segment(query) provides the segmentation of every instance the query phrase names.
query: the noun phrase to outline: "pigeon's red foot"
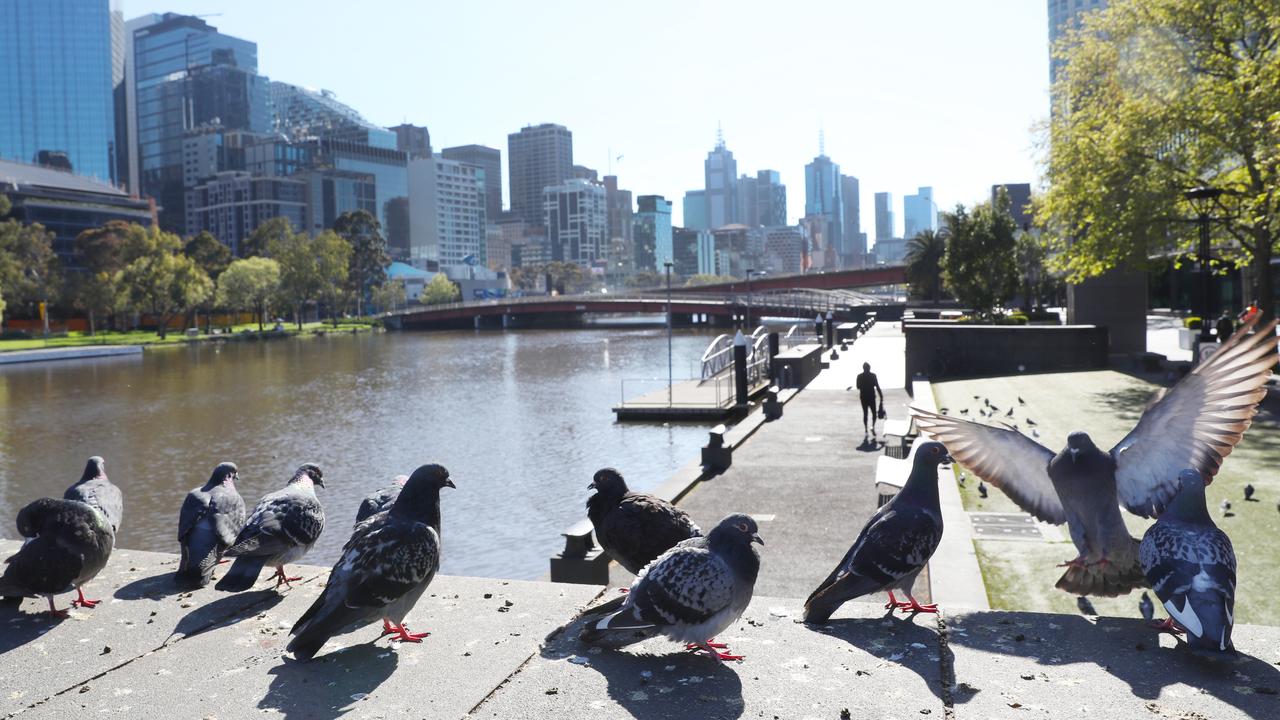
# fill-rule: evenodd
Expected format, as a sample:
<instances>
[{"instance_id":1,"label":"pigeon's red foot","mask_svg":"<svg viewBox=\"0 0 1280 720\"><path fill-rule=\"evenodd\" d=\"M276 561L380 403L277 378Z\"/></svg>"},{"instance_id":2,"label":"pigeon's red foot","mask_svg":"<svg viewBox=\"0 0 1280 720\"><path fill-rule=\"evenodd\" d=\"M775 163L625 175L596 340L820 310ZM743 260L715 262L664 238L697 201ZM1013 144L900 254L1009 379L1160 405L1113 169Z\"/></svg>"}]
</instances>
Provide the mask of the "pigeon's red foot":
<instances>
[{"instance_id":1,"label":"pigeon's red foot","mask_svg":"<svg viewBox=\"0 0 1280 720\"><path fill-rule=\"evenodd\" d=\"M384 636L397 633L390 621L384 618L383 623L383 628L382 632L379 637L379 639Z\"/></svg>"},{"instance_id":2,"label":"pigeon's red foot","mask_svg":"<svg viewBox=\"0 0 1280 720\"><path fill-rule=\"evenodd\" d=\"M619 595L620 594L628 594L629 592L629 588L618 588Z\"/></svg>"},{"instance_id":3,"label":"pigeon's red foot","mask_svg":"<svg viewBox=\"0 0 1280 720\"><path fill-rule=\"evenodd\" d=\"M227 559L219 559L216 564L221 565L230 563L231 561Z\"/></svg>"},{"instance_id":4,"label":"pigeon's red foot","mask_svg":"<svg viewBox=\"0 0 1280 720\"><path fill-rule=\"evenodd\" d=\"M1069 567L1082 568L1088 566L1083 557L1078 557L1057 565L1057 567Z\"/></svg>"},{"instance_id":5,"label":"pigeon's red foot","mask_svg":"<svg viewBox=\"0 0 1280 720\"><path fill-rule=\"evenodd\" d=\"M279 588L282 584L291 588L290 583L294 581L301 581L303 578L299 576L291 577L287 576L282 566L277 568L277 570L274 576L276 580L275 588Z\"/></svg>"},{"instance_id":6,"label":"pigeon's red foot","mask_svg":"<svg viewBox=\"0 0 1280 720\"><path fill-rule=\"evenodd\" d=\"M897 608L900 604L896 599L893 592L891 590L888 594L888 600L883 608L892 610Z\"/></svg>"},{"instance_id":7,"label":"pigeon's red foot","mask_svg":"<svg viewBox=\"0 0 1280 720\"><path fill-rule=\"evenodd\" d=\"M1171 618L1167 618L1161 622L1154 622L1150 623L1150 626L1157 631L1172 634L1183 634L1185 631L1174 623Z\"/></svg>"},{"instance_id":8,"label":"pigeon's red foot","mask_svg":"<svg viewBox=\"0 0 1280 720\"><path fill-rule=\"evenodd\" d=\"M686 644L686 649L692 651L706 648L723 649L728 649L727 644L715 642L713 637L704 643L690 643Z\"/></svg>"},{"instance_id":9,"label":"pigeon's red foot","mask_svg":"<svg viewBox=\"0 0 1280 720\"><path fill-rule=\"evenodd\" d=\"M396 625L392 624L384 619L384 625L391 628L389 633L384 630L384 634L393 634L392 641L421 643L422 639L429 636L430 632L414 633L410 632L405 624Z\"/></svg>"},{"instance_id":10,"label":"pigeon's red foot","mask_svg":"<svg viewBox=\"0 0 1280 720\"><path fill-rule=\"evenodd\" d=\"M71 603L72 607L82 607L92 609L102 602L101 600L93 600L85 598L81 589L77 588L78 598Z\"/></svg>"},{"instance_id":11,"label":"pigeon's red foot","mask_svg":"<svg viewBox=\"0 0 1280 720\"><path fill-rule=\"evenodd\" d=\"M69 610L59 610L55 607L54 602L52 597L47 598L49 605L49 609L46 614L58 619L67 619L69 616Z\"/></svg>"},{"instance_id":12,"label":"pigeon's red foot","mask_svg":"<svg viewBox=\"0 0 1280 720\"><path fill-rule=\"evenodd\" d=\"M719 661L740 661L745 658L741 655L735 655L725 652L720 652L721 649L728 650L727 645L708 641L700 644L694 644L694 650L704 650L711 656L715 658Z\"/></svg>"},{"instance_id":13,"label":"pigeon's red foot","mask_svg":"<svg viewBox=\"0 0 1280 720\"><path fill-rule=\"evenodd\" d=\"M936 604L922 605L912 597L908 596L910 602L902 602L896 603L896 607L904 611L904 613L910 612L913 613L938 613L938 609Z\"/></svg>"}]
</instances>

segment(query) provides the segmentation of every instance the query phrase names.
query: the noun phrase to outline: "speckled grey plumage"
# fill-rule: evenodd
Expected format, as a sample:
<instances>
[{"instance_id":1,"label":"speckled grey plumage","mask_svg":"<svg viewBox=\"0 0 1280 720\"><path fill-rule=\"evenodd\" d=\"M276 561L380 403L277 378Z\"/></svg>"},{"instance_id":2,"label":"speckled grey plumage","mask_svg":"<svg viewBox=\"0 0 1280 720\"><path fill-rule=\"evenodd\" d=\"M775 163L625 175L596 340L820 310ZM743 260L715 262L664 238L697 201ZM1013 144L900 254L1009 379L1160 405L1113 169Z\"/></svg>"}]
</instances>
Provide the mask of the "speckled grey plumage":
<instances>
[{"instance_id":1,"label":"speckled grey plumage","mask_svg":"<svg viewBox=\"0 0 1280 720\"><path fill-rule=\"evenodd\" d=\"M215 586L218 590L236 592L252 587L264 565L276 567L282 579L284 565L300 560L314 544L324 528L325 518L323 509L314 489L315 485L324 486L322 471L314 464L308 463L299 467L285 487L263 497L224 556L236 558L230 570Z\"/></svg>"},{"instance_id":2,"label":"speckled grey plumage","mask_svg":"<svg viewBox=\"0 0 1280 720\"><path fill-rule=\"evenodd\" d=\"M406 475L401 475L396 477L392 484L377 490L365 497L358 508L356 518L356 526L373 515L390 509L399 495L404 485L410 477Z\"/></svg>"},{"instance_id":3,"label":"speckled grey plumage","mask_svg":"<svg viewBox=\"0 0 1280 720\"><path fill-rule=\"evenodd\" d=\"M81 478L65 491L63 498L83 502L99 509L110 523L114 534L119 532L121 526L123 513L123 496L120 488L111 482L107 476L104 458L94 455L87 462Z\"/></svg>"},{"instance_id":4,"label":"speckled grey plumage","mask_svg":"<svg viewBox=\"0 0 1280 720\"><path fill-rule=\"evenodd\" d=\"M202 486L191 490L186 497L180 511L178 538L181 549L180 565L176 575L177 582L185 585L203 587L210 582L214 568L224 553L235 541L246 520L245 504L235 485L239 471L234 463L222 463L216 467L208 481Z\"/></svg>"}]
</instances>

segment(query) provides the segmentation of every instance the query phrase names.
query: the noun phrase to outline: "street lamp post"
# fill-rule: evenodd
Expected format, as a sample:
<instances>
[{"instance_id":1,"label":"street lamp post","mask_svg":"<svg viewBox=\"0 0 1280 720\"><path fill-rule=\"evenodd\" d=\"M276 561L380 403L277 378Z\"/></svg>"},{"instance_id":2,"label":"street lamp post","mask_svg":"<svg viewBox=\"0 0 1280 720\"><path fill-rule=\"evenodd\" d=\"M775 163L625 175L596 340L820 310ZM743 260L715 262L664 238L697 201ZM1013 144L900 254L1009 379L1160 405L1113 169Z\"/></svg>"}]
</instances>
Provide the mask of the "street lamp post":
<instances>
[{"instance_id":1,"label":"street lamp post","mask_svg":"<svg viewBox=\"0 0 1280 720\"><path fill-rule=\"evenodd\" d=\"M1199 343L1211 342L1210 325L1210 310L1211 280L1209 264L1210 258L1210 223L1213 219L1209 213L1215 200L1224 193L1222 189L1208 186L1201 186L1184 191L1184 197L1190 202L1197 213L1197 221L1199 225L1199 251L1201 298L1201 323Z\"/></svg>"},{"instance_id":2,"label":"street lamp post","mask_svg":"<svg viewBox=\"0 0 1280 720\"><path fill-rule=\"evenodd\" d=\"M751 329L751 312L752 294L751 283L752 277L755 271L753 267L746 270L747 294L747 299L744 326L743 330L749 332Z\"/></svg>"},{"instance_id":3,"label":"street lamp post","mask_svg":"<svg viewBox=\"0 0 1280 720\"><path fill-rule=\"evenodd\" d=\"M668 406L671 407L673 403L673 370L672 347L672 331L673 323L671 301L671 273L673 265L672 261L665 261L664 265L666 277L667 307L667 315L666 322L667 326L668 364Z\"/></svg>"}]
</instances>

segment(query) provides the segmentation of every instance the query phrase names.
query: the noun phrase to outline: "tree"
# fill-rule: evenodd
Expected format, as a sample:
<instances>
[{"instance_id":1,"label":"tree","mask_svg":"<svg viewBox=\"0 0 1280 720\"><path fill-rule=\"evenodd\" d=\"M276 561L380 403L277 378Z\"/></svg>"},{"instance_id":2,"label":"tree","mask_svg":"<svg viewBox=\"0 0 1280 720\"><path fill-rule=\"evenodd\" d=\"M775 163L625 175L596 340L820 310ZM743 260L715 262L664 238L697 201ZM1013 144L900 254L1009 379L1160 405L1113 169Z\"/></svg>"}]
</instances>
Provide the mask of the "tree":
<instances>
[{"instance_id":1,"label":"tree","mask_svg":"<svg viewBox=\"0 0 1280 720\"><path fill-rule=\"evenodd\" d=\"M241 257L270 256L272 243L285 242L295 233L291 223L286 217L275 217L264 222L253 231L250 236L242 241L238 250Z\"/></svg>"},{"instance_id":2,"label":"tree","mask_svg":"<svg viewBox=\"0 0 1280 720\"><path fill-rule=\"evenodd\" d=\"M700 286L703 285L729 283L737 281L733 276L710 274L696 274L689 277L685 283L686 287ZM650 285L654 282L662 280L662 276L651 273L655 278L646 278Z\"/></svg>"},{"instance_id":3,"label":"tree","mask_svg":"<svg viewBox=\"0 0 1280 720\"><path fill-rule=\"evenodd\" d=\"M386 270L391 261L387 251L387 243L381 232L380 224L374 216L364 209L341 214L334 223L334 231L352 246L349 273L357 304L357 315L362 317L364 298L372 286L382 283L386 278Z\"/></svg>"},{"instance_id":4,"label":"tree","mask_svg":"<svg viewBox=\"0 0 1280 720\"><path fill-rule=\"evenodd\" d=\"M158 334L162 339L166 337L168 323L175 316L204 301L213 291L213 284L206 273L192 259L181 253L182 243L179 237L154 227L140 232L131 232L126 241L124 254L128 262L119 272L117 281L125 294L129 307L136 311L150 314L158 322Z\"/></svg>"},{"instance_id":5,"label":"tree","mask_svg":"<svg viewBox=\"0 0 1280 720\"><path fill-rule=\"evenodd\" d=\"M371 303L383 312L393 310L398 306L405 304L407 295L403 281L398 279L388 279L373 287L371 293Z\"/></svg>"},{"instance_id":6,"label":"tree","mask_svg":"<svg viewBox=\"0 0 1280 720\"><path fill-rule=\"evenodd\" d=\"M419 296L419 303L426 305L431 305L457 301L461 294L459 288L443 273L437 273L426 286Z\"/></svg>"},{"instance_id":7,"label":"tree","mask_svg":"<svg viewBox=\"0 0 1280 720\"><path fill-rule=\"evenodd\" d=\"M312 246L317 260L316 267L320 284L320 295L329 307L333 324L336 327L343 310L347 307L351 294L348 286L351 258L353 251L350 243L333 231L326 230L313 238Z\"/></svg>"},{"instance_id":8,"label":"tree","mask_svg":"<svg viewBox=\"0 0 1280 720\"><path fill-rule=\"evenodd\" d=\"M52 245L54 235L39 224L23 225L10 218L0 224L0 286L4 287L10 301L23 306L43 304L44 332L48 335L48 311L50 299L56 295L62 279L61 267Z\"/></svg>"},{"instance_id":9,"label":"tree","mask_svg":"<svg viewBox=\"0 0 1280 720\"><path fill-rule=\"evenodd\" d=\"M75 256L84 270L75 278L72 289L73 304L87 313L91 335L96 335L96 316L100 313L105 316L112 316L125 302L117 281L118 274L125 264L125 247L127 239L132 233L146 233L142 227L119 221L112 221L101 227L82 231L74 241Z\"/></svg>"},{"instance_id":10,"label":"tree","mask_svg":"<svg viewBox=\"0 0 1280 720\"><path fill-rule=\"evenodd\" d=\"M971 212L958 204L954 212L943 214L947 245L943 261L943 279L946 289L963 304L972 308L980 316L990 317L1016 291L1017 273L1015 262L1015 238L1016 224L1009 211L1010 204L1007 194L1002 187L998 192L994 205L988 201L975 206Z\"/></svg>"},{"instance_id":11,"label":"tree","mask_svg":"<svg viewBox=\"0 0 1280 720\"><path fill-rule=\"evenodd\" d=\"M273 238L267 249L270 257L278 262L280 267L280 304L291 308L297 325L300 330L307 305L318 297L321 283L317 259L312 250L312 240L306 233L295 233L290 229L286 234Z\"/></svg>"},{"instance_id":12,"label":"tree","mask_svg":"<svg viewBox=\"0 0 1280 720\"><path fill-rule=\"evenodd\" d=\"M1233 1L1225 0L1115 0L1106 11L1093 13L1080 31L1069 34L1054 52L1069 65L1056 82L1053 93L1062 100L1048 125L1046 163L1047 188L1036 208L1037 219L1049 230L1056 264L1074 282L1122 265L1143 266L1149 258L1192 250L1198 239L1195 210L1183 193L1207 185L1224 193L1212 202L1212 239L1222 259L1250 264L1264 315L1274 315L1272 261L1280 232L1280 156L1280 0Z\"/></svg>"},{"instance_id":13,"label":"tree","mask_svg":"<svg viewBox=\"0 0 1280 720\"><path fill-rule=\"evenodd\" d=\"M939 233L932 230L922 230L908 241L905 256L906 267L905 272L910 288L911 295L917 298L926 299L936 305L941 301L942 287L942 265L946 250L946 238L944 233Z\"/></svg>"},{"instance_id":14,"label":"tree","mask_svg":"<svg viewBox=\"0 0 1280 720\"><path fill-rule=\"evenodd\" d=\"M1022 232L1017 236L1015 253L1020 292L1022 299L1022 309L1027 312L1040 302L1052 280L1045 266L1045 249L1039 238L1029 232Z\"/></svg>"},{"instance_id":15,"label":"tree","mask_svg":"<svg viewBox=\"0 0 1280 720\"><path fill-rule=\"evenodd\" d=\"M218 304L224 307L235 310L251 310L257 318L260 332L264 329L265 316L270 303L279 291L281 275L279 262L269 258L255 257L236 260L229 265L219 279L217 292Z\"/></svg>"},{"instance_id":16,"label":"tree","mask_svg":"<svg viewBox=\"0 0 1280 720\"><path fill-rule=\"evenodd\" d=\"M207 231L202 231L186 242L182 252L195 261L197 265L203 269L213 282L218 285L220 275L227 269L233 259L233 255L229 247L224 244ZM217 294L215 291L197 311L203 309L206 316L206 329L211 326L212 305Z\"/></svg>"}]
</instances>

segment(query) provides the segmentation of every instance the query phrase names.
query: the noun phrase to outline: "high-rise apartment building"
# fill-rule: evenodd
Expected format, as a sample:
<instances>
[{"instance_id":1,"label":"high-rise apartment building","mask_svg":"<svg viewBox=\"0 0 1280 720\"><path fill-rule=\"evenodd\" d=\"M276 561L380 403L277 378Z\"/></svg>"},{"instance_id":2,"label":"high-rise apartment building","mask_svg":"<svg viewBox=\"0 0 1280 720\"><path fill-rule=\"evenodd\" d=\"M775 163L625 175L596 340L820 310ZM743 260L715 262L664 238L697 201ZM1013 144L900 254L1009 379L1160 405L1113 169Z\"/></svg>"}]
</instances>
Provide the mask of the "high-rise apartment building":
<instances>
[{"instance_id":1,"label":"high-rise apartment building","mask_svg":"<svg viewBox=\"0 0 1280 720\"><path fill-rule=\"evenodd\" d=\"M440 153L444 158L469 164L483 169L486 187L485 192L485 208L487 217L492 221L502 213L502 187L501 152L497 149L473 144L446 148Z\"/></svg>"},{"instance_id":2,"label":"high-rise apartment building","mask_svg":"<svg viewBox=\"0 0 1280 720\"><path fill-rule=\"evenodd\" d=\"M764 268L773 273L794 274L802 272L805 268L806 250L806 237L803 229L799 226L777 226L765 228L762 251Z\"/></svg>"},{"instance_id":3,"label":"high-rise apartment building","mask_svg":"<svg viewBox=\"0 0 1280 720\"><path fill-rule=\"evenodd\" d=\"M758 226L759 209L757 192L758 188L757 178L743 173L736 181L735 188L737 196L735 205L737 209L737 217L735 222L751 227Z\"/></svg>"},{"instance_id":4,"label":"high-rise apartment building","mask_svg":"<svg viewBox=\"0 0 1280 720\"><path fill-rule=\"evenodd\" d=\"M531 224L541 224L546 220L544 191L549 187L558 186L572 177L573 157L572 134L565 126L549 123L527 127L508 135L508 162L510 193L510 209Z\"/></svg>"},{"instance_id":5,"label":"high-rise apartment building","mask_svg":"<svg viewBox=\"0 0 1280 720\"><path fill-rule=\"evenodd\" d=\"M0 4L0 157L21 163L36 163L42 152L48 157L62 152L75 173L107 182L116 180L117 142L115 124L112 19L107 0L7 0Z\"/></svg>"},{"instance_id":6,"label":"high-rise apartment building","mask_svg":"<svg viewBox=\"0 0 1280 720\"><path fill-rule=\"evenodd\" d=\"M843 235L845 242L853 257L855 267L861 266L861 261L867 253L867 235L861 231L860 210L860 186L858 178L850 175L841 175L840 179L841 187L841 197L844 208L844 220Z\"/></svg>"},{"instance_id":7,"label":"high-rise apartment building","mask_svg":"<svg viewBox=\"0 0 1280 720\"><path fill-rule=\"evenodd\" d=\"M574 178L546 188L544 195L544 223L553 261L573 262L586 265L604 257L608 239L608 218L605 186L582 179Z\"/></svg>"},{"instance_id":8,"label":"high-rise apartment building","mask_svg":"<svg viewBox=\"0 0 1280 720\"><path fill-rule=\"evenodd\" d=\"M787 220L786 187L780 180L780 175L777 171L765 169L757 172L755 186L755 206L756 214L751 218L756 225L767 227L786 226Z\"/></svg>"},{"instance_id":9,"label":"high-rise apartment building","mask_svg":"<svg viewBox=\"0 0 1280 720\"><path fill-rule=\"evenodd\" d=\"M736 161L731 151L726 148L722 137L718 137L715 148L709 153L704 163L706 218L709 228L714 229L729 224L739 222L736 182L738 177ZM690 226L686 219L685 226Z\"/></svg>"},{"instance_id":10,"label":"high-rise apartment building","mask_svg":"<svg viewBox=\"0 0 1280 720\"><path fill-rule=\"evenodd\" d=\"M307 183L299 178L258 176L242 171L225 171L206 178L187 192L188 233L192 234L206 229L231 249L234 254L242 255L241 245L259 226L276 217L286 217L295 229L301 230L306 225Z\"/></svg>"},{"instance_id":11,"label":"high-rise apartment building","mask_svg":"<svg viewBox=\"0 0 1280 720\"><path fill-rule=\"evenodd\" d=\"M710 223L707 214L707 207L706 194L704 190L690 190L685 193L682 204L683 222L684 227L696 230L710 230Z\"/></svg>"},{"instance_id":12,"label":"high-rise apartment building","mask_svg":"<svg viewBox=\"0 0 1280 720\"><path fill-rule=\"evenodd\" d=\"M1010 201L1010 211L1018 228L1024 230L1031 230L1033 218L1030 206L1031 198L1031 183L1008 183L991 186L991 202L995 203L999 189L1003 187Z\"/></svg>"},{"instance_id":13,"label":"high-rise apartment building","mask_svg":"<svg viewBox=\"0 0 1280 720\"><path fill-rule=\"evenodd\" d=\"M892 192L879 192L874 195L875 209L875 238L877 242L895 237L895 222L893 209Z\"/></svg>"},{"instance_id":14,"label":"high-rise apartment building","mask_svg":"<svg viewBox=\"0 0 1280 720\"><path fill-rule=\"evenodd\" d=\"M697 274L714 274L714 239L710 231L675 227L672 230L672 251L673 273L680 277L687 278Z\"/></svg>"},{"instance_id":15,"label":"high-rise apartment building","mask_svg":"<svg viewBox=\"0 0 1280 720\"><path fill-rule=\"evenodd\" d=\"M396 135L396 149L406 153L412 158L431 157L432 151L428 127L405 123L388 129Z\"/></svg>"},{"instance_id":16,"label":"high-rise apartment building","mask_svg":"<svg viewBox=\"0 0 1280 720\"><path fill-rule=\"evenodd\" d=\"M806 193L805 213L807 217L821 216L825 218L826 226L823 236L825 244L836 256L836 264L849 264L852 251L846 244L844 236L845 219L844 215L843 186L841 179L840 167L824 154L821 154L805 167Z\"/></svg>"},{"instance_id":17,"label":"high-rise apartment building","mask_svg":"<svg viewBox=\"0 0 1280 720\"><path fill-rule=\"evenodd\" d=\"M933 199L933 192L931 187L919 187L916 194L903 196L904 238L909 240L921 232L926 230L937 231L937 206Z\"/></svg>"},{"instance_id":18,"label":"high-rise apartment building","mask_svg":"<svg viewBox=\"0 0 1280 720\"><path fill-rule=\"evenodd\" d=\"M606 204L608 215L608 242L607 257L610 264L607 275L612 276L633 274L636 269L633 239L633 216L634 210L631 190L619 189L616 175L607 175L602 179L606 192Z\"/></svg>"},{"instance_id":19,"label":"high-rise apartment building","mask_svg":"<svg viewBox=\"0 0 1280 720\"><path fill-rule=\"evenodd\" d=\"M633 236L637 247L637 271L665 271L664 263L670 261L674 262L671 217L672 203L659 195L642 195L637 198L637 211L634 218ZM652 253L652 264L648 266L648 257ZM644 256L639 255L643 246Z\"/></svg>"},{"instance_id":20,"label":"high-rise apartment building","mask_svg":"<svg viewBox=\"0 0 1280 720\"><path fill-rule=\"evenodd\" d=\"M380 223L388 245L388 251L395 259L411 256L409 223L404 214L408 209L409 185L407 163L407 154L394 148L378 147L360 141L321 137L302 143L315 166L332 169L369 177L373 180L375 196L374 204L376 209L373 213Z\"/></svg>"},{"instance_id":21,"label":"high-rise apartment building","mask_svg":"<svg viewBox=\"0 0 1280 720\"><path fill-rule=\"evenodd\" d=\"M132 38L132 66L140 192L155 198L160 207L159 218L161 228L182 233L185 228L185 189L183 185L183 143L188 130L215 123L227 129L267 133L271 125L268 79L257 75L257 44L219 33L216 28L196 17L167 13L157 22L135 29Z\"/></svg>"},{"instance_id":22,"label":"high-rise apartment building","mask_svg":"<svg viewBox=\"0 0 1280 720\"><path fill-rule=\"evenodd\" d=\"M315 90L283 82L270 82L270 92L274 131L296 141L322 137L337 139L393 150L401 150L397 132L374 125L354 109L337 100L335 94L328 90ZM424 128L418 128L422 133L415 140L412 130L406 130L406 141L411 146L424 141L429 149L429 136Z\"/></svg>"},{"instance_id":23,"label":"high-rise apartment building","mask_svg":"<svg viewBox=\"0 0 1280 720\"><path fill-rule=\"evenodd\" d=\"M440 266L461 266L469 256L474 256L479 265L487 264L487 250L488 246L484 170L477 166L441 157L426 158L419 157L408 160L410 192L409 213L410 236L409 259L412 264L424 268L435 262Z\"/></svg>"}]
</instances>

